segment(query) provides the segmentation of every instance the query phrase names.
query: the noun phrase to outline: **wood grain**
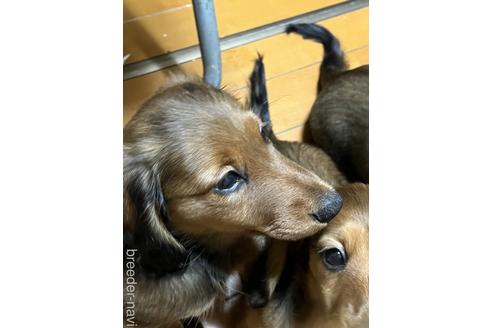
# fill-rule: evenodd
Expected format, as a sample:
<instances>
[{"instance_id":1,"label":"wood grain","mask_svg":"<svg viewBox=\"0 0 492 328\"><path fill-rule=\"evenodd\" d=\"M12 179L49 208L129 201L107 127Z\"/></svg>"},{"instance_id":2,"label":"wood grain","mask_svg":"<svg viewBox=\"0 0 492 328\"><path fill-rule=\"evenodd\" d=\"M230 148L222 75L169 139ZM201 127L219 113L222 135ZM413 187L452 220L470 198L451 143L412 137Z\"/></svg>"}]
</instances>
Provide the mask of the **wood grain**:
<instances>
[{"instance_id":1,"label":"wood grain","mask_svg":"<svg viewBox=\"0 0 492 328\"><path fill-rule=\"evenodd\" d=\"M288 111L294 110L301 105L306 106L314 98L319 63L322 58L322 48L319 44L304 40L296 35L278 35L223 52L222 56L223 64L223 83L229 91L233 91L241 95L241 89L245 88L254 60L259 52L265 55L265 64L272 107L273 115L277 116L277 101L281 105L285 103L285 95L290 102L297 93L308 99L300 100L297 106L289 106ZM340 40L343 48L346 52L351 66L356 67L368 63L368 8L355 11L319 23L331 30ZM172 72L180 71L190 74L201 75L202 69L201 59L187 63L124 82L124 125L131 118L139 107L161 87ZM275 126L276 131L284 130L292 126L293 122L299 124L298 114L289 113L287 118L283 119L277 124L281 127ZM304 82L297 82L300 77ZM287 85L282 88L282 82ZM283 76L279 81L273 82Z\"/></svg>"},{"instance_id":2,"label":"wood grain","mask_svg":"<svg viewBox=\"0 0 492 328\"><path fill-rule=\"evenodd\" d=\"M178 10L185 6L191 6L191 0L124 0L123 4L124 10L123 22L125 23L129 20L135 20L148 18L145 16L163 14L166 12L170 12L174 10Z\"/></svg>"},{"instance_id":3,"label":"wood grain","mask_svg":"<svg viewBox=\"0 0 492 328\"><path fill-rule=\"evenodd\" d=\"M132 0L125 0L124 5L124 53L132 54L127 63L143 60L166 52L173 51L198 44L196 29L191 1L175 0L170 1ZM220 37L222 37L287 18L342 2L342 0L252 0L247 1L241 0L216 0L215 5L218 28Z\"/></svg>"}]
</instances>

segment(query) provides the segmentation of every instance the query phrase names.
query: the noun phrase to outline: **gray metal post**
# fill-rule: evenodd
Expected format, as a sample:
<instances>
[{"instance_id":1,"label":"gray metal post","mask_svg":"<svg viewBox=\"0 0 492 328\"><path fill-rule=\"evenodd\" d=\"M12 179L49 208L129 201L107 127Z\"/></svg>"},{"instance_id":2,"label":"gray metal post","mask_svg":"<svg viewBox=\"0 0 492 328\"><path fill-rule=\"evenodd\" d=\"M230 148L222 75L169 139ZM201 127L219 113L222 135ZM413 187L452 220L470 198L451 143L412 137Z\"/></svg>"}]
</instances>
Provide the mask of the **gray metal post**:
<instances>
[{"instance_id":1,"label":"gray metal post","mask_svg":"<svg viewBox=\"0 0 492 328\"><path fill-rule=\"evenodd\" d=\"M203 77L205 81L216 88L220 87L221 79L221 57L220 40L219 38L213 0L192 0L200 48L203 65Z\"/></svg>"}]
</instances>

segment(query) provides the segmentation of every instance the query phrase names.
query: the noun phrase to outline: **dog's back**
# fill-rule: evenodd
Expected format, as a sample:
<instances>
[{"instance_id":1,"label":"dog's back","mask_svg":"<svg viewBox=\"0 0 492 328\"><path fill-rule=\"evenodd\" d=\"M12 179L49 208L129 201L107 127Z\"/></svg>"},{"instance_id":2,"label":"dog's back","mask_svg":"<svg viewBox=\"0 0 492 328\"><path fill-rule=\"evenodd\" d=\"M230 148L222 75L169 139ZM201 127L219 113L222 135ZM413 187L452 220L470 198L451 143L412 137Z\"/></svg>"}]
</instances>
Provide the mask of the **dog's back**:
<instances>
[{"instance_id":1,"label":"dog's back","mask_svg":"<svg viewBox=\"0 0 492 328\"><path fill-rule=\"evenodd\" d=\"M345 176L339 171L334 161L320 148L304 143L286 141L276 139L272 140L275 146L283 155L309 170L313 172L334 187L338 187L347 183Z\"/></svg>"},{"instance_id":2,"label":"dog's back","mask_svg":"<svg viewBox=\"0 0 492 328\"><path fill-rule=\"evenodd\" d=\"M368 92L368 78L369 70L367 65L341 74L332 80L330 85L321 90L312 108L309 120L310 131L314 142L325 150L330 155L340 168L351 181L361 181L365 183L369 183L369 137L368 133L369 123Z\"/></svg>"},{"instance_id":3,"label":"dog's back","mask_svg":"<svg viewBox=\"0 0 492 328\"><path fill-rule=\"evenodd\" d=\"M323 27L313 24L295 24L289 26L286 31L299 34L305 38L321 43L324 49L324 56L320 68L320 75L318 83L318 96L312 108L309 120L309 127L314 142L329 154L349 180L368 183L368 121L369 117L368 98L369 66L364 66L348 71L345 57L338 40L334 35Z\"/></svg>"}]
</instances>

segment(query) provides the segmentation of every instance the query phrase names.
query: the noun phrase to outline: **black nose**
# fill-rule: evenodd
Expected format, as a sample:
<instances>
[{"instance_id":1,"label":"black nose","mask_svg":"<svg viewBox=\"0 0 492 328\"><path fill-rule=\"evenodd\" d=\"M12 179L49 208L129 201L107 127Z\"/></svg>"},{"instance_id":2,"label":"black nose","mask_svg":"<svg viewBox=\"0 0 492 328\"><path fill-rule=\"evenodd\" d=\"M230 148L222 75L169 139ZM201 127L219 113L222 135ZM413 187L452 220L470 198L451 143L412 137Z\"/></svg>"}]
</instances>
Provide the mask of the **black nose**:
<instances>
[{"instance_id":1,"label":"black nose","mask_svg":"<svg viewBox=\"0 0 492 328\"><path fill-rule=\"evenodd\" d=\"M340 195L336 191L331 191L322 198L319 210L315 213L312 214L313 218L317 221L321 223L326 223L334 217L340 210L342 206L343 201Z\"/></svg>"}]
</instances>

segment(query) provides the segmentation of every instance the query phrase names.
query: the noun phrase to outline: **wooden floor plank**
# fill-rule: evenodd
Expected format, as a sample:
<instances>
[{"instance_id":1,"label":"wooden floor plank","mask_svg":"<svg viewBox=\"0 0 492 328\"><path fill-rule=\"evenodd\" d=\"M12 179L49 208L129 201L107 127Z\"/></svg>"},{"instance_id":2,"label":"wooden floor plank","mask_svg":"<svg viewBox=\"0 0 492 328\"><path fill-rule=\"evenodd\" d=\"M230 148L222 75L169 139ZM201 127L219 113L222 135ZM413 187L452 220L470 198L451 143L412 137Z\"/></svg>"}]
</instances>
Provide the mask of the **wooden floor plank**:
<instances>
[{"instance_id":1,"label":"wooden floor plank","mask_svg":"<svg viewBox=\"0 0 492 328\"><path fill-rule=\"evenodd\" d=\"M269 81L279 76L288 74L318 63L322 57L322 47L318 44L305 40L295 35L279 35L248 44L244 46L226 51L222 53L223 67L223 85L226 85L228 90L235 91L245 87L257 52L263 53L265 57L265 64ZM178 69L189 74L196 74L201 75L202 67L201 59L131 80L124 81L124 125L132 117L136 110L162 86L170 73ZM347 52L366 47L369 43L367 30L368 22L368 8L359 10L324 21L319 24L328 28L341 40L342 46ZM352 66L359 66L368 62L367 57L352 54L349 59ZM306 81L317 78L317 68L313 68L311 73L301 73ZM292 85L302 86L294 81ZM311 93L315 88L315 82L312 87ZM286 129L284 124L281 128Z\"/></svg>"},{"instance_id":2,"label":"wooden floor plank","mask_svg":"<svg viewBox=\"0 0 492 328\"><path fill-rule=\"evenodd\" d=\"M149 1L144 1L142 5L127 0L124 5L124 16L128 20L123 24L124 34L124 53L132 54L127 63L138 61L167 52L173 51L197 44L198 42L192 6L186 4L182 1L173 0L170 5L150 5ZM215 4L219 35L222 37L287 18L342 2L342 0L311 0L307 1L291 0L216 0ZM157 9L158 14L148 14ZM137 16L146 13L148 16ZM173 7L177 10L168 10ZM136 16L142 19L135 19Z\"/></svg>"},{"instance_id":3,"label":"wooden floor plank","mask_svg":"<svg viewBox=\"0 0 492 328\"><path fill-rule=\"evenodd\" d=\"M128 0L124 0L123 5L124 10L123 23L125 23L129 20L133 20L142 19L149 15L156 15L163 14L167 11L178 10L182 7L187 6L191 6L191 0Z\"/></svg>"}]
</instances>

